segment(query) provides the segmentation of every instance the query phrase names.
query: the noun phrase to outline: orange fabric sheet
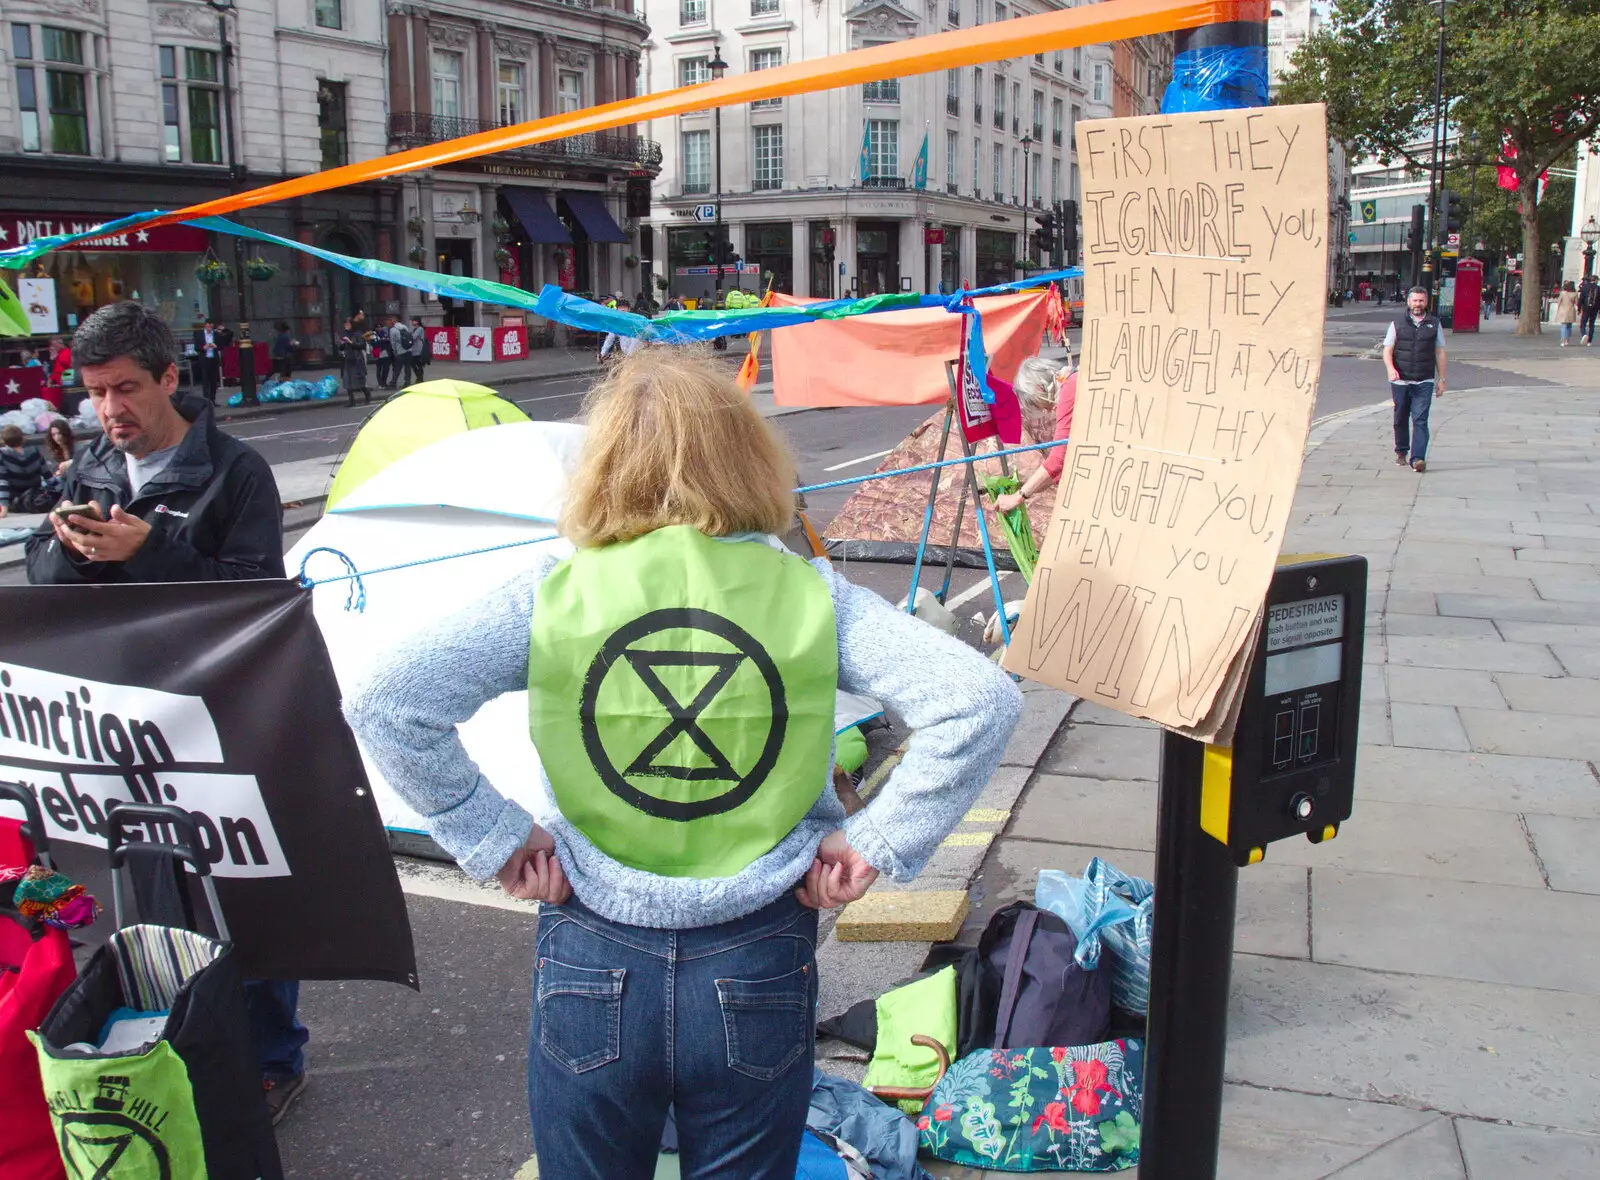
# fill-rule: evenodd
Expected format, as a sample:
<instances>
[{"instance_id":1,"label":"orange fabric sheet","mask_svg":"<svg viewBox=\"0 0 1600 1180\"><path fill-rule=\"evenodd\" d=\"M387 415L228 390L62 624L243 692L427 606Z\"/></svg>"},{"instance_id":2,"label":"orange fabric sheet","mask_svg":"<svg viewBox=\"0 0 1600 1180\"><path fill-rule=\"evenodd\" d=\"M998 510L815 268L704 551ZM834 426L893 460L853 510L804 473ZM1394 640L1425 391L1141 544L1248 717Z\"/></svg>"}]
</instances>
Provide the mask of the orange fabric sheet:
<instances>
[{"instance_id":1,"label":"orange fabric sheet","mask_svg":"<svg viewBox=\"0 0 1600 1180\"><path fill-rule=\"evenodd\" d=\"M818 407L941 404L950 397L945 362L959 357L963 316L934 308L878 313L773 330L772 335L774 397L777 404ZM1012 381L1021 362L1038 352L1048 315L1046 291L1028 291L980 298L974 301L982 321L984 342L991 373L1003 380ZM812 301L774 293L774 306L797 306Z\"/></svg>"},{"instance_id":2,"label":"orange fabric sheet","mask_svg":"<svg viewBox=\"0 0 1600 1180\"><path fill-rule=\"evenodd\" d=\"M624 100L482 132L288 180L190 206L148 223L157 225L228 213L277 201L449 164L514 148L641 123L651 119L919 74L1236 20L1266 21L1268 0L1104 0L1098 3L884 44Z\"/></svg>"}]
</instances>

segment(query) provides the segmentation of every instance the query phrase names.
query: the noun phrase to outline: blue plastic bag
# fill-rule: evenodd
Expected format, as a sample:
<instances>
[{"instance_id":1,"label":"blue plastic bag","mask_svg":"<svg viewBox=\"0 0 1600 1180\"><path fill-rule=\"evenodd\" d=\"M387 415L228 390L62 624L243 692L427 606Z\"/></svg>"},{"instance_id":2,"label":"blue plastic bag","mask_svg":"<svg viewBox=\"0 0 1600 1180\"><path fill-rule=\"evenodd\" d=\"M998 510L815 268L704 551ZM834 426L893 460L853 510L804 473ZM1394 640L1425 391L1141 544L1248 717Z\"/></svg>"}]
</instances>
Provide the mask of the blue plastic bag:
<instances>
[{"instance_id":1,"label":"blue plastic bag","mask_svg":"<svg viewBox=\"0 0 1600 1180\"><path fill-rule=\"evenodd\" d=\"M1056 870L1041 870L1036 888L1035 905L1065 919L1078 941L1075 959L1081 967L1091 970L1098 968L1102 944L1109 955L1112 1005L1134 1014L1144 1014L1148 1009L1151 941L1155 888L1151 882L1128 875L1096 856L1090 861L1082 878Z\"/></svg>"}]
</instances>

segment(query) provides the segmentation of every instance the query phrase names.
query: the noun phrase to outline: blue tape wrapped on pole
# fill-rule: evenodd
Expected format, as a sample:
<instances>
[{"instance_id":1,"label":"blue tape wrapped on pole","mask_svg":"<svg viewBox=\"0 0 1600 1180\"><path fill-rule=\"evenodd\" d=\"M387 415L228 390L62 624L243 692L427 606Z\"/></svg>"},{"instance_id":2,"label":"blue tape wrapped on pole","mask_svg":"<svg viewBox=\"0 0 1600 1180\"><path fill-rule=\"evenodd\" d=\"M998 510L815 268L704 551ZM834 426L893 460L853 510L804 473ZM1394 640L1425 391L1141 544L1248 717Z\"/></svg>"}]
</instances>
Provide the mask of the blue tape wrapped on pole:
<instances>
[{"instance_id":1,"label":"blue tape wrapped on pole","mask_svg":"<svg viewBox=\"0 0 1600 1180\"><path fill-rule=\"evenodd\" d=\"M1162 98L1162 112L1170 114L1266 106L1270 97L1265 21L1229 21L1174 33L1173 77Z\"/></svg>"}]
</instances>

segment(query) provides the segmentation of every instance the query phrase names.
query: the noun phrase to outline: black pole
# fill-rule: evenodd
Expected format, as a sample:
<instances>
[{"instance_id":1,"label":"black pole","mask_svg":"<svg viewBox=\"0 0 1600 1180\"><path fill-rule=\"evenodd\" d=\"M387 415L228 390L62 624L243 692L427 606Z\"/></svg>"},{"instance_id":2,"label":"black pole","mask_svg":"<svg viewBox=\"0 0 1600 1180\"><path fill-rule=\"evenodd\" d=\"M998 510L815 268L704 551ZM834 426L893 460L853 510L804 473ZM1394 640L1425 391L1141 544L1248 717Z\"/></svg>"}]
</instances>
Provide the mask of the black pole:
<instances>
[{"instance_id":1,"label":"black pole","mask_svg":"<svg viewBox=\"0 0 1600 1180\"><path fill-rule=\"evenodd\" d=\"M242 237L234 234L233 242L236 307L240 322L240 330L236 340L238 351L241 400L245 405L257 405L257 389L246 280L244 273L244 246ZM233 192L241 191L244 172L237 143L232 78L233 50L227 34L226 14L236 10L231 4L212 3L217 12L222 72L226 162Z\"/></svg>"},{"instance_id":2,"label":"black pole","mask_svg":"<svg viewBox=\"0 0 1600 1180\"><path fill-rule=\"evenodd\" d=\"M1430 225L1428 246L1423 270L1429 277L1424 285L1428 287L1431 305L1437 310L1441 266L1438 251L1443 240L1439 223L1439 200L1442 190L1442 168L1441 149L1445 131L1445 116L1442 93L1446 40L1445 21L1445 0L1435 0L1439 8L1439 17L1432 157L1430 173L1429 218Z\"/></svg>"},{"instance_id":3,"label":"black pole","mask_svg":"<svg viewBox=\"0 0 1600 1180\"><path fill-rule=\"evenodd\" d=\"M1139 1169L1142 1180L1215 1180L1220 1137L1228 1005L1238 874L1228 848L1200 827L1200 798L1205 745L1164 732L1159 780L1155 894L1144 1103ZM1266 70L1267 22L1234 21L1176 32L1175 55L1219 46L1257 50L1263 78ZM1218 107L1262 106L1267 98L1255 81L1247 78L1223 90Z\"/></svg>"},{"instance_id":4,"label":"black pole","mask_svg":"<svg viewBox=\"0 0 1600 1180\"><path fill-rule=\"evenodd\" d=\"M1153 930L1143 1125L1140 1149L1140 1176L1146 1180L1212 1180L1216 1176L1227 1034L1227 1009L1235 920L1238 871L1227 847L1200 827L1200 788L1205 745L1167 732L1163 734L1159 782L1156 866L1156 909Z\"/></svg>"},{"instance_id":5,"label":"black pole","mask_svg":"<svg viewBox=\"0 0 1600 1180\"><path fill-rule=\"evenodd\" d=\"M724 246L722 208L722 167L721 108L717 106L714 110L714 133L716 157L715 164L715 233L716 237L715 254L717 267L715 285L716 300L720 304L723 291L723 270Z\"/></svg>"}]
</instances>

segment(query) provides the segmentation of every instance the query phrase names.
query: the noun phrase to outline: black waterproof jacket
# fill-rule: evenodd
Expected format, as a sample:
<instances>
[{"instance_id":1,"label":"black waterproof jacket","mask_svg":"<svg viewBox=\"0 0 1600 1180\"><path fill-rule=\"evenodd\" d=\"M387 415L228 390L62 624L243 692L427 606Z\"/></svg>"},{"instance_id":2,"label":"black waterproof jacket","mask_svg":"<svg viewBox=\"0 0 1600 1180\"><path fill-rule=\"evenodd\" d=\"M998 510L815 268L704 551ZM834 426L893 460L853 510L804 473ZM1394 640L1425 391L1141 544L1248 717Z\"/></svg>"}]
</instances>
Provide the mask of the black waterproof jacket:
<instances>
[{"instance_id":1,"label":"black waterproof jacket","mask_svg":"<svg viewBox=\"0 0 1600 1180\"><path fill-rule=\"evenodd\" d=\"M102 435L75 463L66 478L62 502L97 502L108 519L113 503L150 524L152 531L139 550L126 562L93 562L69 555L57 540L48 519L27 542L27 574L33 584L209 581L284 577L282 509L271 467L256 450L216 428L211 406L200 397L180 396L174 399L181 414L193 423L168 467L145 484L136 498L131 495L124 456Z\"/></svg>"}]
</instances>

